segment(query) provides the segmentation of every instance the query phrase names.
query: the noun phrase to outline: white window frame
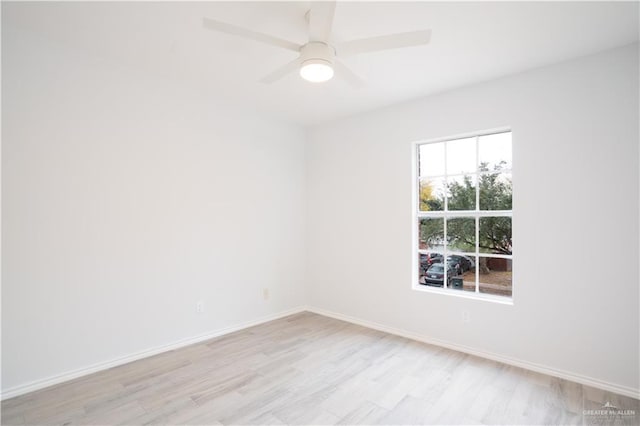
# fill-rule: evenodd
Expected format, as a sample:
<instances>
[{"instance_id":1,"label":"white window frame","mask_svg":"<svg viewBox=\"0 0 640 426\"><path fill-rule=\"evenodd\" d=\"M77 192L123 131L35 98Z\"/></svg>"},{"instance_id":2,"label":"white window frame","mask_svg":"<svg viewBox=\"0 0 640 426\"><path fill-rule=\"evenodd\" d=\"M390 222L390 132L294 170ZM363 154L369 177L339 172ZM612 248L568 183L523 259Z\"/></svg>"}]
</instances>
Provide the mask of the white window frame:
<instances>
[{"instance_id":1,"label":"white window frame","mask_svg":"<svg viewBox=\"0 0 640 426\"><path fill-rule=\"evenodd\" d=\"M513 131L509 126L439 138L412 142L412 290L454 296L464 298L481 300L510 305L514 304L515 292L514 280L512 275L512 296L501 296L479 292L480 275L476 268L480 257L509 259L513 261L513 254L509 255L486 253L479 253L479 221L481 217L511 217L513 226L513 204L511 210L480 210L479 199L479 177L484 174L488 174L492 172L480 172L478 151L479 137L510 132L513 150ZM452 141L466 138L475 138L476 152L476 169L472 175L476 178L476 210L460 211L447 211L448 201L445 196L445 209L441 211L424 212L419 210L420 187L419 164L419 149L422 145ZM446 288L447 276L446 266L443 281L443 287L432 287L419 284L420 253L426 253L430 250L419 250L419 219L424 218L472 218L476 220L475 251L476 261L475 292ZM433 178L442 178L463 176L471 173L447 175L446 162L447 143L444 147L444 156L445 166L443 176L429 176ZM444 260L450 254L458 254L463 255L467 253L448 251L445 244ZM511 168L503 171L511 174L513 180L513 158ZM444 240L446 241L447 232L445 220L444 231Z\"/></svg>"}]
</instances>

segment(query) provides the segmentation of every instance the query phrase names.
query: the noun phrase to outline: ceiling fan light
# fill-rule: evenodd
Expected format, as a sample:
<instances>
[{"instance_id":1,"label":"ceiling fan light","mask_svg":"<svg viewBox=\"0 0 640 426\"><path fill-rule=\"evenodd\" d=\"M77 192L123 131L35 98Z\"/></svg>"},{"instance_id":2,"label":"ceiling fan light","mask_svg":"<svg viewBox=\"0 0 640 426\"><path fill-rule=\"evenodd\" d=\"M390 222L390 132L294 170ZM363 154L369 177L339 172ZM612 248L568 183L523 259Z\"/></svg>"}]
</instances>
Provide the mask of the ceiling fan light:
<instances>
[{"instance_id":1,"label":"ceiling fan light","mask_svg":"<svg viewBox=\"0 0 640 426\"><path fill-rule=\"evenodd\" d=\"M300 74L302 78L310 82L318 83L330 80L334 76L334 71L331 62L320 59L309 59L311 60L304 61L300 69Z\"/></svg>"}]
</instances>

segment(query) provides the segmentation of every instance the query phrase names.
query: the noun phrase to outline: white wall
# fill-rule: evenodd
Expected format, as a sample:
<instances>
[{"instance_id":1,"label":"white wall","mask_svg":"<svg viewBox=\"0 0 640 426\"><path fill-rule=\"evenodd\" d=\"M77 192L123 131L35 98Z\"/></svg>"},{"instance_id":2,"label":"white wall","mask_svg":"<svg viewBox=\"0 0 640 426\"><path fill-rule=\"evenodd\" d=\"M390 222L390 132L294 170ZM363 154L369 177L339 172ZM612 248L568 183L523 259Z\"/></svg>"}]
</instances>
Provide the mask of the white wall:
<instances>
[{"instance_id":1,"label":"white wall","mask_svg":"<svg viewBox=\"0 0 640 426\"><path fill-rule=\"evenodd\" d=\"M302 283L304 264L304 130L212 102L177 85L115 65L5 27L3 31L2 130L3 261L2 288L2 389L6 390L38 380L303 305L306 297ZM205 313L199 317L194 311L197 299L205 302ZM264 302L262 288L270 287L270 299Z\"/></svg>"},{"instance_id":2,"label":"white wall","mask_svg":"<svg viewBox=\"0 0 640 426\"><path fill-rule=\"evenodd\" d=\"M364 114L311 129L307 149L308 212L307 241L311 306L506 357L540 365L631 390L639 389L638 168L638 45L636 45ZM411 290L411 142L510 125L513 131L514 197L514 306L510 306ZM463 325L460 311L469 310L472 322Z\"/></svg>"},{"instance_id":3,"label":"white wall","mask_svg":"<svg viewBox=\"0 0 640 426\"><path fill-rule=\"evenodd\" d=\"M11 29L3 27L2 199L3 205L2 331L3 391L55 375L306 304L422 335L546 366L630 389L639 388L638 193L638 45L404 104L309 129L306 149L303 130L211 101L176 84L139 73ZM511 125L514 139L514 284L515 304L511 306L412 291L411 286L411 141ZM195 314L196 300L205 300L205 314ZM463 308L472 314L469 325L460 321ZM261 300L264 287L271 289L271 300Z\"/></svg>"}]
</instances>

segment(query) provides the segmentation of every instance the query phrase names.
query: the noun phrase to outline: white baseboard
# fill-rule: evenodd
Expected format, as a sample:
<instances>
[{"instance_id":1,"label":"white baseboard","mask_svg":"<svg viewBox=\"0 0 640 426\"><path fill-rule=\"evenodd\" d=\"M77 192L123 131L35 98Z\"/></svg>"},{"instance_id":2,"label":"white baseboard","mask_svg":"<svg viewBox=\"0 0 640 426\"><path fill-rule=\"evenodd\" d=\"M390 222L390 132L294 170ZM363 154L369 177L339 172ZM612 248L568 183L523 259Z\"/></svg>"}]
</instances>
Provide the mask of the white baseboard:
<instances>
[{"instance_id":1,"label":"white baseboard","mask_svg":"<svg viewBox=\"0 0 640 426\"><path fill-rule=\"evenodd\" d=\"M522 360L485 351L432 338L412 332L341 314L314 307L308 307L307 311L381 331L418 341L446 348L517 367L555 377L571 381L592 387L622 395L637 399L640 399L640 390L603 381L589 377Z\"/></svg>"},{"instance_id":2,"label":"white baseboard","mask_svg":"<svg viewBox=\"0 0 640 426\"><path fill-rule=\"evenodd\" d=\"M257 319L226 327L203 334L184 339L165 345L155 347L122 357L99 363L43 379L12 387L1 391L0 400L4 400L48 387L104 370L179 348L204 341L287 316L307 310L305 306L299 307L261 317Z\"/></svg>"},{"instance_id":3,"label":"white baseboard","mask_svg":"<svg viewBox=\"0 0 640 426\"><path fill-rule=\"evenodd\" d=\"M469 347L448 342L400 329L314 307L301 306L281 312L181 340L165 345L155 347L126 356L95 364L44 379L34 381L1 391L0 400L7 399L68 381L97 372L179 348L234 332L300 312L307 311L407 338L469 354L551 376L560 378L629 397L640 399L640 390L614 384L592 378L530 362L488 352Z\"/></svg>"}]
</instances>

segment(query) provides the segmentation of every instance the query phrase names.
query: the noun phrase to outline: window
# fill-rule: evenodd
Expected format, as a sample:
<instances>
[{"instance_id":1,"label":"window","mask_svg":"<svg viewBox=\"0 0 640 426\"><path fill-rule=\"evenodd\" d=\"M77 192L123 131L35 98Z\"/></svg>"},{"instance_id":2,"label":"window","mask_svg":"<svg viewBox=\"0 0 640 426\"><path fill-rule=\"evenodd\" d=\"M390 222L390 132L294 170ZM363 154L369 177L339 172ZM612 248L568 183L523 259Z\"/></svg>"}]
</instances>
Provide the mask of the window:
<instances>
[{"instance_id":1,"label":"window","mask_svg":"<svg viewBox=\"0 0 640 426\"><path fill-rule=\"evenodd\" d=\"M416 144L416 159L415 163L416 189L414 193L414 288L498 300L506 300L512 296L512 271L513 257L512 234L512 143L510 131L497 131L476 134L471 136Z\"/></svg>"}]
</instances>

